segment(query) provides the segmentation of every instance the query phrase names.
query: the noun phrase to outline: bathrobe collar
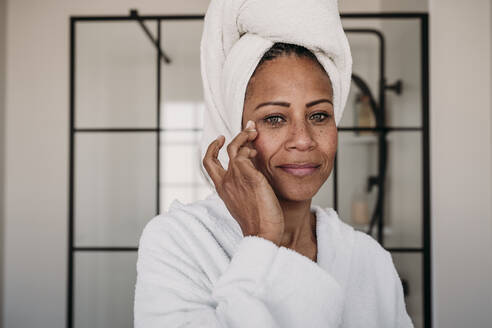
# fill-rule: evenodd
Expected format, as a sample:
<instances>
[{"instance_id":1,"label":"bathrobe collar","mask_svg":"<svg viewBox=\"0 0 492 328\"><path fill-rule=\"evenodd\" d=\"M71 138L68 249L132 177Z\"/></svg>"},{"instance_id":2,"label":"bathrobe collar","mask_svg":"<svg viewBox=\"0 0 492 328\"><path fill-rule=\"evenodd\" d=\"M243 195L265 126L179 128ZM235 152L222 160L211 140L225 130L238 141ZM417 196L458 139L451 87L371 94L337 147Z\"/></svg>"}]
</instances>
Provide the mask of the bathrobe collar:
<instances>
[{"instance_id":1,"label":"bathrobe collar","mask_svg":"<svg viewBox=\"0 0 492 328\"><path fill-rule=\"evenodd\" d=\"M323 269L332 275L341 284L343 289L345 289L351 262L354 246L355 230L349 225L341 220L336 211L332 208L323 208L318 205L311 205L311 211L316 213L317 252L317 264ZM231 258L234 253L239 243L244 237L241 229L237 221L232 217L224 203L214 190L206 199L205 201L213 202L215 206L207 208L210 216L214 217L215 224L215 228L221 231L221 235L225 236L225 240L221 243L224 250Z\"/></svg>"}]
</instances>

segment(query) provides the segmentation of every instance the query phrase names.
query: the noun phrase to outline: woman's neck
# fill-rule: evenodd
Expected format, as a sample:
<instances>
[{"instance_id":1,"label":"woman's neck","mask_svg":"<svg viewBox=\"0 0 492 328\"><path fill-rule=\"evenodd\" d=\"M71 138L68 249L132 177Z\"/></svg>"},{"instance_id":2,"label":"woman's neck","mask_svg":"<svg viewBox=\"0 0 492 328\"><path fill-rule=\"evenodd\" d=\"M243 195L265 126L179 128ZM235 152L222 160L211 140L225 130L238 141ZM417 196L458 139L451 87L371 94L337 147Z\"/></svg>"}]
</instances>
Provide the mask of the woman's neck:
<instances>
[{"instance_id":1,"label":"woman's neck","mask_svg":"<svg viewBox=\"0 0 492 328\"><path fill-rule=\"evenodd\" d=\"M281 206L283 211L285 223L283 237L280 245L286 247L293 249L304 247L313 243L313 241L316 245L316 217L314 213L311 213L311 199L301 202L295 202L284 200L279 200Z\"/></svg>"}]
</instances>

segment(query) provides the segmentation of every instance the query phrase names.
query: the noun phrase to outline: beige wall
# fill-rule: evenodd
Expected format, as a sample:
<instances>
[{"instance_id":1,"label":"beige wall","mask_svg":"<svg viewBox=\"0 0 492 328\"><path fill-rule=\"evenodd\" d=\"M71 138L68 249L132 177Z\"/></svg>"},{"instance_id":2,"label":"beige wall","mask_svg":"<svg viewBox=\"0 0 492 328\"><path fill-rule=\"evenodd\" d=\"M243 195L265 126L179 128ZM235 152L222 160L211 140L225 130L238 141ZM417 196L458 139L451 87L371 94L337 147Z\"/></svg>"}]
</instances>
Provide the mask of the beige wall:
<instances>
[{"instance_id":1,"label":"beige wall","mask_svg":"<svg viewBox=\"0 0 492 328\"><path fill-rule=\"evenodd\" d=\"M431 179L434 279L434 305L437 327L490 327L492 320L492 251L491 184L491 104L490 100L491 80L490 68L491 62L491 13L489 0L466 2L458 0L429 0L430 18L431 66Z\"/></svg>"},{"instance_id":2,"label":"beige wall","mask_svg":"<svg viewBox=\"0 0 492 328\"><path fill-rule=\"evenodd\" d=\"M352 12L379 12L381 9L381 0L338 0L339 10L341 13Z\"/></svg>"},{"instance_id":3,"label":"beige wall","mask_svg":"<svg viewBox=\"0 0 492 328\"><path fill-rule=\"evenodd\" d=\"M381 6L384 12L388 12L392 11L399 12L403 11L408 12L428 12L428 0L381 0Z\"/></svg>"},{"instance_id":4,"label":"beige wall","mask_svg":"<svg viewBox=\"0 0 492 328\"><path fill-rule=\"evenodd\" d=\"M6 0L0 0L0 327L2 327L3 315L3 248L4 250L3 244L4 240L3 236L4 224L4 193L5 179L4 174L5 152L5 84L6 80L5 73L5 64L6 56L5 52L6 40L5 41L6 33Z\"/></svg>"}]
</instances>

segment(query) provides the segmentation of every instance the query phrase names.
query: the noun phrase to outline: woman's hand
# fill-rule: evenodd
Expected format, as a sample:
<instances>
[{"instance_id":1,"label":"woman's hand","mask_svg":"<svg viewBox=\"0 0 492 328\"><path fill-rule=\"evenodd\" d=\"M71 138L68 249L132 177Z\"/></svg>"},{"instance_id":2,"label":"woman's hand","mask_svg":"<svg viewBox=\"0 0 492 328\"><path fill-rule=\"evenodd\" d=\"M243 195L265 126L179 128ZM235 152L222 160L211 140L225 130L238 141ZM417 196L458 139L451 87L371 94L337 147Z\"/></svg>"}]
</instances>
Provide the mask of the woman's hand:
<instances>
[{"instance_id":1,"label":"woman's hand","mask_svg":"<svg viewBox=\"0 0 492 328\"><path fill-rule=\"evenodd\" d=\"M278 200L272 188L263 174L256 169L251 159L258 154L256 150L249 146L258 134L252 121L248 121L245 129L238 134L227 147L229 162L227 172L222 166L218 158L219 151L224 144L225 139L222 135L210 144L203 159L203 164L214 184L218 194L224 202L229 211L239 224L244 236L254 235L270 240L280 246L284 230L284 220L283 213Z\"/></svg>"}]
</instances>

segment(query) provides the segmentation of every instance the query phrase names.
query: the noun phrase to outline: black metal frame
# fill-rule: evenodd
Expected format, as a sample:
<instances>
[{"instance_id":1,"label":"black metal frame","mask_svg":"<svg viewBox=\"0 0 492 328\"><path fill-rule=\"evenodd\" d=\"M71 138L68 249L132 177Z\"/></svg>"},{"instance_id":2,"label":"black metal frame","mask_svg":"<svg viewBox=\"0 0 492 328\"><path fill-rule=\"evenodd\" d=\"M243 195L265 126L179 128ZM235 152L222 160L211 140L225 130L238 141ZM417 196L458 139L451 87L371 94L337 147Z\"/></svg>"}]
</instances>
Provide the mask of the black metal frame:
<instances>
[{"instance_id":1,"label":"black metal frame","mask_svg":"<svg viewBox=\"0 0 492 328\"><path fill-rule=\"evenodd\" d=\"M203 20L204 15L180 15L140 16L132 11L129 16L70 16L70 90L69 163L68 250L67 309L66 324L69 328L73 327L74 294L74 252L133 252L137 251L137 247L75 247L74 242L74 199L75 182L74 178L75 166L75 133L100 132L155 132L157 137L157 145L156 214L159 213L160 137L160 132L179 129L164 129L160 127L161 67L161 59L168 63L169 59L161 49L161 21L178 20ZM136 21L141 25L148 37L152 39L143 22L148 20L157 22L157 35L154 44L157 48L157 67L156 71L157 87L156 111L157 115L156 128L75 128L75 89L76 23L91 21L109 22L114 21ZM379 132L383 135L392 131L421 131L423 135L422 142L422 155L423 189L422 198L423 210L422 235L423 247L409 248L386 248L389 252L423 253L422 262L424 284L423 289L424 327L428 328L432 327L431 234L430 209L430 148L429 143L430 137L429 126L429 50L428 27L428 13L352 13L341 14L341 18L377 19L419 19L421 30L421 59L422 127L391 127L361 128L339 127L338 131L374 131ZM384 106L385 90L397 88L396 84L392 86L386 85L384 70L384 43L381 48L381 75L379 95L380 106ZM378 239L383 245L382 230L384 222L382 216L378 222ZM334 188L337 189L337 165L335 160ZM334 208L337 208L338 200L336 191L334 197ZM194 129L185 129L189 131Z\"/></svg>"}]
</instances>

